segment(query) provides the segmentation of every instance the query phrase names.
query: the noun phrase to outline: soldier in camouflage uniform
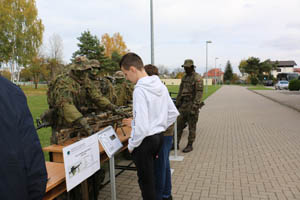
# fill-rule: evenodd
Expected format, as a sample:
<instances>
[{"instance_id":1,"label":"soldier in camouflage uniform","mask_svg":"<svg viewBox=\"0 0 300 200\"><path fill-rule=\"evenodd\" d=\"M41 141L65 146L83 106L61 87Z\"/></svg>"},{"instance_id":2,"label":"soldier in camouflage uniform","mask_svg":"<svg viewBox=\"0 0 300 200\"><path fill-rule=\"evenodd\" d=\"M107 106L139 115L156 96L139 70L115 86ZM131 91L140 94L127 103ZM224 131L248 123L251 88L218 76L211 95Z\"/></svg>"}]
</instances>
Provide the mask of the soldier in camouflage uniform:
<instances>
[{"instance_id":1,"label":"soldier in camouflage uniform","mask_svg":"<svg viewBox=\"0 0 300 200\"><path fill-rule=\"evenodd\" d=\"M100 73L101 68L100 65L99 61L93 59L89 61L89 63L91 66L91 68L89 72L89 77L92 81L93 83L103 95L104 96L111 102L115 105L116 101L117 97L115 93L114 88L111 82L108 78L102 76Z\"/></svg>"},{"instance_id":2,"label":"soldier in camouflage uniform","mask_svg":"<svg viewBox=\"0 0 300 200\"><path fill-rule=\"evenodd\" d=\"M203 81L199 74L196 73L194 69L195 67L192 59L186 59L181 67L184 67L185 73L182 79L178 95L176 99L176 106L180 113L180 115L177 120L177 145L178 149L183 130L186 126L187 123L189 128L188 144L182 151L186 153L192 151L193 149L192 145L195 140L196 134L196 126L198 119L200 105L203 92Z\"/></svg>"},{"instance_id":3,"label":"soldier in camouflage uniform","mask_svg":"<svg viewBox=\"0 0 300 200\"><path fill-rule=\"evenodd\" d=\"M129 83L125 80L125 76L123 72L122 71L118 71L114 74L115 80L115 91L117 96L117 100L115 104L118 106L126 106L130 103L132 102L132 98L133 88L131 84L127 84Z\"/></svg>"},{"instance_id":4,"label":"soldier in camouflage uniform","mask_svg":"<svg viewBox=\"0 0 300 200\"><path fill-rule=\"evenodd\" d=\"M98 86L89 78L97 75L97 71L100 66L98 61L94 60L87 60L85 57L79 56L72 65L70 72L60 75L57 79L50 83L49 88L47 93L49 108L54 110L52 117L53 119L51 143L53 144L57 142L55 132L61 129L71 127L75 124L80 124L85 129L86 135L91 135L93 131L89 125L84 115L94 111L102 111L111 110L118 114L125 114L119 111L117 106L111 103L101 92ZM98 170L92 177L88 178L89 199L93 199L93 193L99 194L98 193L102 182L105 176L105 170ZM71 195L71 199L81 199L80 185L72 190ZM92 192L93 188L93 183L94 181L96 186L95 188L96 192Z\"/></svg>"},{"instance_id":5,"label":"soldier in camouflage uniform","mask_svg":"<svg viewBox=\"0 0 300 200\"><path fill-rule=\"evenodd\" d=\"M52 126L53 133L51 139L52 144L57 142L56 139L55 132L63 128L71 127L75 124L80 124L84 129L87 135L92 135L92 129L87 122L86 118L84 118L84 115L90 112L91 104L103 111L110 110L123 115L122 111L119 111L117 106L113 104L105 97L101 93L98 88L94 85L89 77L89 72L92 67L91 66L86 58L82 56L75 58L75 63L71 67L71 71L67 74L63 74L51 83L47 92L49 108L54 110L53 120L54 122Z\"/></svg>"}]
</instances>

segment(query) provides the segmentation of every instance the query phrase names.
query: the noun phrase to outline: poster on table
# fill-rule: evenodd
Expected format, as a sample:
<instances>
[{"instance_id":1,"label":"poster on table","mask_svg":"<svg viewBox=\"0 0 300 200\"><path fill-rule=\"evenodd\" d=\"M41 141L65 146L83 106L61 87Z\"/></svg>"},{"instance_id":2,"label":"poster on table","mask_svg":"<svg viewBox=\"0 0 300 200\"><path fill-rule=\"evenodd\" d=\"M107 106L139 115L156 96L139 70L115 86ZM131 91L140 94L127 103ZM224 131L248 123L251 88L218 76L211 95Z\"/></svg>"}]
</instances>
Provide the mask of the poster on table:
<instances>
[{"instance_id":1,"label":"poster on table","mask_svg":"<svg viewBox=\"0 0 300 200\"><path fill-rule=\"evenodd\" d=\"M98 135L98 139L100 142L105 151L109 158L114 155L117 151L123 147L123 145L119 139L116 133L112 127L113 126L109 126L104 129L96 133Z\"/></svg>"},{"instance_id":2,"label":"poster on table","mask_svg":"<svg viewBox=\"0 0 300 200\"><path fill-rule=\"evenodd\" d=\"M70 145L63 148L63 154L65 170L66 178L67 191L69 191L92 175L100 169L100 162L99 145L98 141L97 134L88 137Z\"/></svg>"}]
</instances>

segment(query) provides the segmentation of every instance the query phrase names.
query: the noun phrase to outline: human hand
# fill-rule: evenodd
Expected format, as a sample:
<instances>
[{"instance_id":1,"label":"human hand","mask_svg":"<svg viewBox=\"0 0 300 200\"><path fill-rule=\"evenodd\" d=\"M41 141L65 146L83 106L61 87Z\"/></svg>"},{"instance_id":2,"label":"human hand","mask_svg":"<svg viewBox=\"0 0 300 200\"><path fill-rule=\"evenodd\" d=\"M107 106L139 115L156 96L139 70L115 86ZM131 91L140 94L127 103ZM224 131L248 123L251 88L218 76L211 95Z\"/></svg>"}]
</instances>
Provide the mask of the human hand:
<instances>
[{"instance_id":1,"label":"human hand","mask_svg":"<svg viewBox=\"0 0 300 200\"><path fill-rule=\"evenodd\" d=\"M197 114L199 110L199 106L197 105L192 105L192 107L190 113L192 115L193 115Z\"/></svg>"},{"instance_id":2,"label":"human hand","mask_svg":"<svg viewBox=\"0 0 300 200\"><path fill-rule=\"evenodd\" d=\"M131 116L129 114L118 107L116 107L113 109L113 113L119 115L120 115L124 117L128 118Z\"/></svg>"},{"instance_id":3,"label":"human hand","mask_svg":"<svg viewBox=\"0 0 300 200\"><path fill-rule=\"evenodd\" d=\"M82 126L84 131L88 136L92 135L93 131L93 130L88 123L86 118L82 117L84 118L82 118L78 121L81 126Z\"/></svg>"},{"instance_id":4,"label":"human hand","mask_svg":"<svg viewBox=\"0 0 300 200\"><path fill-rule=\"evenodd\" d=\"M131 127L132 119L133 118L126 118L122 120L122 124L124 124L126 126Z\"/></svg>"}]
</instances>

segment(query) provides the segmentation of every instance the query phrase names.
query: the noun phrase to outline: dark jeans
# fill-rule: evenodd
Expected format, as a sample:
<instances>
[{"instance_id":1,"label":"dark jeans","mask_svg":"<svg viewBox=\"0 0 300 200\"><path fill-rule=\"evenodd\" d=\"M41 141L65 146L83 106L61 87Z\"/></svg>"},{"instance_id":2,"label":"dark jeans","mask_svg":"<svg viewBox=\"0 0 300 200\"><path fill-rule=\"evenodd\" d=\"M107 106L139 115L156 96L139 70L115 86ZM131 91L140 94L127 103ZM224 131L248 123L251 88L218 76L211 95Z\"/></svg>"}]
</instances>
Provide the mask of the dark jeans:
<instances>
[{"instance_id":1,"label":"dark jeans","mask_svg":"<svg viewBox=\"0 0 300 200\"><path fill-rule=\"evenodd\" d=\"M155 180L156 186L156 200L162 200L162 198L167 198L171 196L171 191L172 187L171 182L171 174L169 156L170 150L172 146L173 138L173 136L164 136L164 139L162 147L159 153L158 159L155 160L154 165L155 174L156 182Z\"/></svg>"},{"instance_id":2,"label":"dark jeans","mask_svg":"<svg viewBox=\"0 0 300 200\"><path fill-rule=\"evenodd\" d=\"M154 166L154 160L158 154L162 145L163 141L163 133L159 133L151 136L145 137L141 144L141 145L134 149L132 153L133 162L135 163L137 170L138 181L142 194L143 199L146 200L155 200L155 193L156 195L155 189Z\"/></svg>"}]
</instances>

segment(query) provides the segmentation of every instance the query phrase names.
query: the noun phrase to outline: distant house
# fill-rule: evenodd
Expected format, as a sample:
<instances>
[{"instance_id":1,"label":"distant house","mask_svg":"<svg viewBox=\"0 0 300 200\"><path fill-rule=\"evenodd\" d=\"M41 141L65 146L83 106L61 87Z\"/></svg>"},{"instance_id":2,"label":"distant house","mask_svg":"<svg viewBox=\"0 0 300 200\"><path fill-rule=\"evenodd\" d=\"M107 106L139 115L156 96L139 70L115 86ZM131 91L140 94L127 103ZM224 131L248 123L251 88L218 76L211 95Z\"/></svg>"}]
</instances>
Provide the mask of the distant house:
<instances>
[{"instance_id":1,"label":"distant house","mask_svg":"<svg viewBox=\"0 0 300 200\"><path fill-rule=\"evenodd\" d=\"M207 74L208 78L208 79L212 79L212 81L214 84L216 80L217 83L223 82L224 71L223 73L220 68L214 68L210 70L209 70ZM205 80L206 76L206 73L204 73L203 77Z\"/></svg>"},{"instance_id":2,"label":"distant house","mask_svg":"<svg viewBox=\"0 0 300 200\"><path fill-rule=\"evenodd\" d=\"M296 66L297 65L295 61L274 61L272 62L277 64L277 70L272 70L271 73L276 79L278 73L293 73L294 71L294 66Z\"/></svg>"},{"instance_id":3,"label":"distant house","mask_svg":"<svg viewBox=\"0 0 300 200\"><path fill-rule=\"evenodd\" d=\"M294 68L294 73L298 73L300 76L300 68Z\"/></svg>"}]
</instances>

